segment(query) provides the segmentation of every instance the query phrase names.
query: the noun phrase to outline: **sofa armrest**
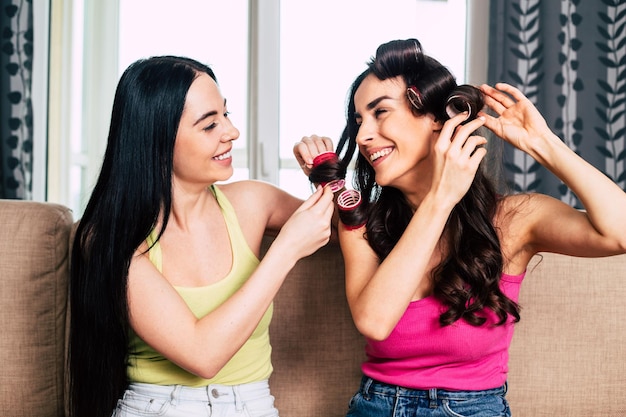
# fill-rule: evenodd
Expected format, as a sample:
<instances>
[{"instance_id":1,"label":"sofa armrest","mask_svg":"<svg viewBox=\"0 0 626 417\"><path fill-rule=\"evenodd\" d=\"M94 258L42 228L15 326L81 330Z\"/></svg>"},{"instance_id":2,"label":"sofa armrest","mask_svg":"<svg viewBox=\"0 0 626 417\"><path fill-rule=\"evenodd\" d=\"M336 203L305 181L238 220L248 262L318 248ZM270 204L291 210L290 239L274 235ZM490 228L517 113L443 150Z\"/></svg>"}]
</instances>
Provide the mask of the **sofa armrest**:
<instances>
[{"instance_id":1,"label":"sofa armrest","mask_svg":"<svg viewBox=\"0 0 626 417\"><path fill-rule=\"evenodd\" d=\"M0 200L0 217L2 224L0 232L0 326L2 333L0 340L0 361L2 368L0 375L0 405L3 415L18 416L64 416L65 327L66 323L68 279L68 252L70 231L72 226L72 214L68 208L55 204L13 200Z\"/></svg>"}]
</instances>

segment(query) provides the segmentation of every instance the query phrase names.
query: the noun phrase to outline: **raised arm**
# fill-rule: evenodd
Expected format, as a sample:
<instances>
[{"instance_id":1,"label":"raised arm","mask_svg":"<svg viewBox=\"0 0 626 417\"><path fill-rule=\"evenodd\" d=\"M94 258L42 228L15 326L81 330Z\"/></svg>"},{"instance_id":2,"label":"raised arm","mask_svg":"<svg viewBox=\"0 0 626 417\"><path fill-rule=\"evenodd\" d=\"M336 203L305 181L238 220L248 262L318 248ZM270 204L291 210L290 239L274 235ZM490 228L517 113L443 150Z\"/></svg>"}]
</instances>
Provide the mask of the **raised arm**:
<instances>
[{"instance_id":1,"label":"raised arm","mask_svg":"<svg viewBox=\"0 0 626 417\"><path fill-rule=\"evenodd\" d=\"M532 214L528 219L531 224L529 231L529 243L538 251L547 251L579 256L603 256L626 252L626 193L605 175L591 165L566 146L549 128L544 119L532 103L517 89L507 84L499 83L494 88L486 85L480 86L485 95L485 102L499 117L493 117L484 113L486 127L517 148L527 153L564 182L577 195L587 212L579 212L560 202L547 197L536 198L533 204Z\"/></svg>"},{"instance_id":2,"label":"raised arm","mask_svg":"<svg viewBox=\"0 0 626 417\"><path fill-rule=\"evenodd\" d=\"M347 296L354 322L361 333L371 339L382 340L388 337L411 301L423 298L430 293L432 286L430 273L438 258L435 254L450 213L469 188L480 163L486 152L482 146L486 141L483 137L469 135L484 123L480 118L461 127L457 127L467 116L462 113L445 123L435 146L436 159L432 187L417 209L400 239L388 256L380 263L363 235L365 228L354 230L340 229L340 241L345 263Z\"/></svg>"},{"instance_id":3,"label":"raised arm","mask_svg":"<svg viewBox=\"0 0 626 417\"><path fill-rule=\"evenodd\" d=\"M204 378L211 378L224 366L248 339L262 318L289 272L298 260L309 255L327 242L330 234L330 219L332 212L332 194L329 190L319 189L294 213L284 225L258 266L243 286L221 305L202 318L197 318L170 284L156 269L145 254L138 251L129 268L128 293L131 324L139 336L168 359L190 372Z\"/></svg>"}]
</instances>

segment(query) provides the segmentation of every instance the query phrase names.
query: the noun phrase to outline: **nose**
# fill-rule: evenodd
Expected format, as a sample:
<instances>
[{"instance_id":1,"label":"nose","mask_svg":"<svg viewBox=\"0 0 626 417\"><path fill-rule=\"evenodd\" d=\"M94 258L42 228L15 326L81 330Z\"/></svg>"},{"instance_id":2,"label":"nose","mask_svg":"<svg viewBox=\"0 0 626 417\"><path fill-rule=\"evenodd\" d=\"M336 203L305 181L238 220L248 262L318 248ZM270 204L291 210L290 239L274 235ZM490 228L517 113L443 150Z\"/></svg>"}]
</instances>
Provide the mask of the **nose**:
<instances>
[{"instance_id":1,"label":"nose","mask_svg":"<svg viewBox=\"0 0 626 417\"><path fill-rule=\"evenodd\" d=\"M222 141L227 142L235 140L239 138L240 134L239 130L237 129L229 118L225 118L225 122L227 126L222 137Z\"/></svg>"},{"instance_id":2,"label":"nose","mask_svg":"<svg viewBox=\"0 0 626 417\"><path fill-rule=\"evenodd\" d=\"M367 122L364 118L361 123L359 127L355 139L356 143L361 146L365 144L373 139L373 131L372 124Z\"/></svg>"}]
</instances>

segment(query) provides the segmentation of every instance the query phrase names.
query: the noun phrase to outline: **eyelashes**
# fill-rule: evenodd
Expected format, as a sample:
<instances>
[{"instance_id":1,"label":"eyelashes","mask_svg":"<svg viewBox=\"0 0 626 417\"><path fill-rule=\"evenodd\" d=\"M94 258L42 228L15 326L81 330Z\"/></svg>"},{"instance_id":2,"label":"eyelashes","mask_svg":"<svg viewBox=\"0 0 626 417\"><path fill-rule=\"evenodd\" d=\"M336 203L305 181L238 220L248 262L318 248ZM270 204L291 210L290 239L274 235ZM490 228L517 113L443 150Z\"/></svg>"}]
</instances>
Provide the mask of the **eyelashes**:
<instances>
[{"instance_id":1,"label":"eyelashes","mask_svg":"<svg viewBox=\"0 0 626 417\"><path fill-rule=\"evenodd\" d=\"M214 122L203 128L204 131L208 131L213 130L216 126L217 128L218 123ZM231 111L227 111L223 113L223 117L227 119L229 119L230 114L231 116Z\"/></svg>"}]
</instances>

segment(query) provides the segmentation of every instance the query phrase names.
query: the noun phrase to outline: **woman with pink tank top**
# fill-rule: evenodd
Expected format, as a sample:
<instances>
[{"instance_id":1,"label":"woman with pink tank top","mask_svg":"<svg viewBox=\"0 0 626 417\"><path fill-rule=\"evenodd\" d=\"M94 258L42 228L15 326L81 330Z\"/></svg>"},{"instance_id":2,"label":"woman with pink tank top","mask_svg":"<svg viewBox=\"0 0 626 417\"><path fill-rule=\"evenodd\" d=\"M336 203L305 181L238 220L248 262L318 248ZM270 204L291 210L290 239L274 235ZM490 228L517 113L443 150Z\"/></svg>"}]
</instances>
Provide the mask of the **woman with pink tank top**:
<instances>
[{"instance_id":1,"label":"woman with pink tank top","mask_svg":"<svg viewBox=\"0 0 626 417\"><path fill-rule=\"evenodd\" d=\"M348 416L441 416L488 417L512 415L506 399L509 348L515 323L520 319L518 295L529 260L538 252L555 252L575 256L608 256L626 252L626 194L616 184L569 149L548 127L534 105L512 85L480 86L458 85L446 67L422 52L421 44L415 39L391 41L380 46L365 71L352 84L347 111L347 125L338 145L336 159L307 170L318 153L331 150L316 136L305 138L294 147L313 182L330 182L346 170L357 148L354 189L342 191L336 198L339 217L339 239L345 262L347 298L355 324L367 341L362 384L350 402ZM578 197L586 210L581 212L551 197L535 193L501 195L497 191L493 180L483 166L487 140L476 131L484 126L509 143L530 155L565 183ZM486 104L495 116L481 110Z\"/></svg>"}]
</instances>

